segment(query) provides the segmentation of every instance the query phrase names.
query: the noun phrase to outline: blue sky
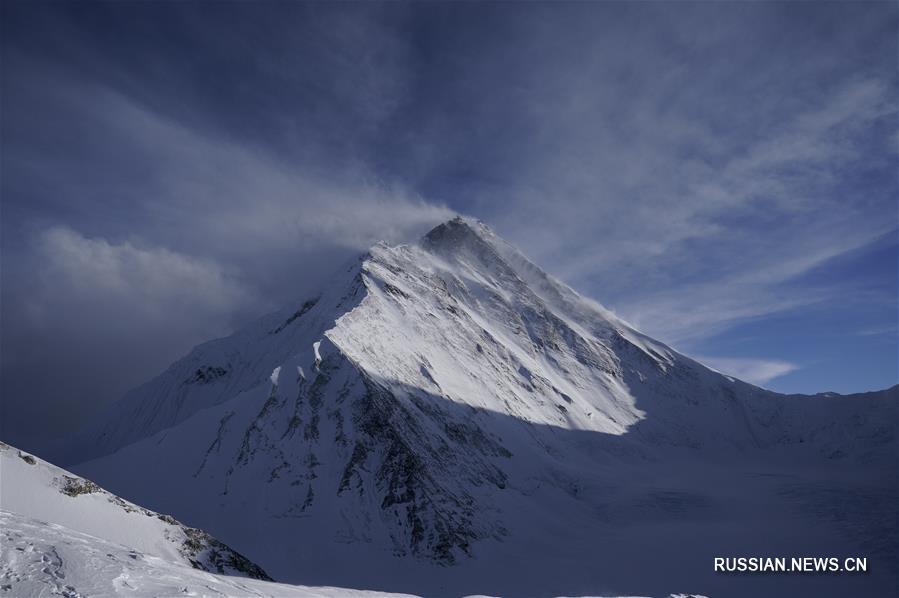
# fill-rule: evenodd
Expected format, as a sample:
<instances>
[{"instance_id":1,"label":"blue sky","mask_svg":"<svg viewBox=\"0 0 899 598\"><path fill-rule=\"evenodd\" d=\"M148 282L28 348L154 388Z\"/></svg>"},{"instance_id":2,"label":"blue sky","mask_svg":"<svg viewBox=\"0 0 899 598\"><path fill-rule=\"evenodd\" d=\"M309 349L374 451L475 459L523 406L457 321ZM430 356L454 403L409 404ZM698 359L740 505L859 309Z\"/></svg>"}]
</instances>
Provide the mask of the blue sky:
<instances>
[{"instance_id":1,"label":"blue sky","mask_svg":"<svg viewBox=\"0 0 899 598\"><path fill-rule=\"evenodd\" d=\"M339 261L381 239L407 242L457 211L481 218L550 272L603 303L646 332L727 372L782 392L854 392L884 388L897 382L897 106L897 6L894 2L564 3L53 3L37 1L2 4L2 190L2 435L31 447L74 428L122 392L156 373L197 343L228 331L317 287Z\"/></svg>"}]
</instances>

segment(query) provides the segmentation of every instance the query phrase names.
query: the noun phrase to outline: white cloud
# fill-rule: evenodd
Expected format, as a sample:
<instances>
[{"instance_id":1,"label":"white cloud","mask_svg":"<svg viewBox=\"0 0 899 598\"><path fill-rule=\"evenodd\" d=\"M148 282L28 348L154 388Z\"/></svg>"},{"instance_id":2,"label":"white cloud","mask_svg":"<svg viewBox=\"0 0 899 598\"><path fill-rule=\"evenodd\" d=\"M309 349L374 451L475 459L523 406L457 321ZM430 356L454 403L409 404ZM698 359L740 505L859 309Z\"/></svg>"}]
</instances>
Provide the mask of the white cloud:
<instances>
[{"instance_id":1,"label":"white cloud","mask_svg":"<svg viewBox=\"0 0 899 598\"><path fill-rule=\"evenodd\" d=\"M181 318L209 322L220 322L255 299L252 292L215 262L191 257L158 247L138 247L129 242L112 243L102 238L89 238L69 228L56 226L41 232L37 240L36 255L32 264L37 276L27 308L37 324L46 324L62 317L83 317L79 310L101 317L105 310L109 319L121 317L131 325L140 320L140 326L153 326L165 323L178 323Z\"/></svg>"},{"instance_id":2,"label":"white cloud","mask_svg":"<svg viewBox=\"0 0 899 598\"><path fill-rule=\"evenodd\" d=\"M898 333L899 335L899 326L895 325L866 328L858 331L856 334L860 336L889 336L895 338Z\"/></svg>"},{"instance_id":3,"label":"white cloud","mask_svg":"<svg viewBox=\"0 0 899 598\"><path fill-rule=\"evenodd\" d=\"M762 386L774 379L799 369L798 365L786 361L761 359L741 358L697 357L696 359L722 373L733 376L741 380Z\"/></svg>"}]
</instances>

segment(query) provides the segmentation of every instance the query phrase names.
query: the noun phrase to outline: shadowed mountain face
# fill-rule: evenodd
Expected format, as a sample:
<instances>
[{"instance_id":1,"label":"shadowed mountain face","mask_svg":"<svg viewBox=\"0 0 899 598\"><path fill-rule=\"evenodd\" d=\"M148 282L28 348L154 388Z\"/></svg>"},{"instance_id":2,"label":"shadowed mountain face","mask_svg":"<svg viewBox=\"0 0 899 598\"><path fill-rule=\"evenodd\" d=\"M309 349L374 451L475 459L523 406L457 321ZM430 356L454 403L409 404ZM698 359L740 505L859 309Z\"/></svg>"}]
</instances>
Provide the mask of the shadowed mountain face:
<instances>
[{"instance_id":1,"label":"shadowed mountain face","mask_svg":"<svg viewBox=\"0 0 899 598\"><path fill-rule=\"evenodd\" d=\"M215 533L282 581L350 586L438 595L484 592L506 595L693 592L722 595L883 593L897 584L896 453L897 389L857 396L783 396L725 377L649 338L546 274L480 223L457 218L434 229L414 246L377 246L338 274L329 288L226 338L201 345L155 380L132 392L69 449L76 470L125 496ZM876 564L866 576L726 576L712 571L714 556L867 556Z\"/></svg>"}]
</instances>

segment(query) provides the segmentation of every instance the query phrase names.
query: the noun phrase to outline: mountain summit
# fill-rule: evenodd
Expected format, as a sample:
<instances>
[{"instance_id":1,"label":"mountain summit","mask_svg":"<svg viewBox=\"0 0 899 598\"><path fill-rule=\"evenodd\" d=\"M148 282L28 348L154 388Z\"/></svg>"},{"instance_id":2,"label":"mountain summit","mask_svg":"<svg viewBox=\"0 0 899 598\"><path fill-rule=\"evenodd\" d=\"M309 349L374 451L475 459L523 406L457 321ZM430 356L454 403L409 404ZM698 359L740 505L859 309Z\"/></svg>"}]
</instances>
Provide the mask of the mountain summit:
<instances>
[{"instance_id":1,"label":"mountain summit","mask_svg":"<svg viewBox=\"0 0 899 598\"><path fill-rule=\"evenodd\" d=\"M797 583L795 578L730 579L713 573L711 555L856 553L873 538L895 499L897 389L860 396L783 396L722 375L653 340L541 270L480 222L458 217L433 229L416 244L374 247L336 275L328 287L229 336L200 345L153 380L127 394L97 425L80 435L72 452L75 470L122 495L214 533L279 580L447 595L475 592L520 595L609 591L657 593L676 588L738 596ZM823 594L881 589L895 580L896 570L885 566L868 576L803 581ZM895 563L896 544L888 542L871 547L872 558ZM638 567L649 558L660 575L648 581ZM660 528L670 540L658 542Z\"/></svg>"}]
</instances>

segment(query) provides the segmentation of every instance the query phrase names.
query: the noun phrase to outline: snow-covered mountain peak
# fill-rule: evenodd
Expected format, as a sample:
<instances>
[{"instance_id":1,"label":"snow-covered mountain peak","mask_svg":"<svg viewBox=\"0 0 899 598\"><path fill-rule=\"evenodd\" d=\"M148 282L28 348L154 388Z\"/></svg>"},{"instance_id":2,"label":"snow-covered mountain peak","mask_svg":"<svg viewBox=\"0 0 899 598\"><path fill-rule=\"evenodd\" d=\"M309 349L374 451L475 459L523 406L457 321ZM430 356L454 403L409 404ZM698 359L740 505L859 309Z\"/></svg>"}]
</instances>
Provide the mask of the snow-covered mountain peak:
<instances>
[{"instance_id":1,"label":"snow-covered mountain peak","mask_svg":"<svg viewBox=\"0 0 899 598\"><path fill-rule=\"evenodd\" d=\"M489 240L495 236L491 229L481 222L473 219L458 216L437 226L427 233L421 240L421 244L431 249L446 252L459 252L489 245Z\"/></svg>"},{"instance_id":2,"label":"snow-covered mountain peak","mask_svg":"<svg viewBox=\"0 0 899 598\"><path fill-rule=\"evenodd\" d=\"M500 285L505 285L512 288L527 286L527 277L521 274L519 269L531 269L536 274L546 277L545 273L531 263L515 248L499 237L487 225L477 220L458 216L453 219L439 225L426 234L417 245L434 256L444 259L447 263L478 271Z\"/></svg>"},{"instance_id":3,"label":"snow-covered mountain peak","mask_svg":"<svg viewBox=\"0 0 899 598\"><path fill-rule=\"evenodd\" d=\"M129 393L107 417L77 439L75 453L87 458L104 454L182 422L203 409L222 404L272 384L273 371L300 372L311 384L320 363L315 346L325 345L365 380L389 387L434 393L443 400L538 424L621 435L653 413L642 433L682 446L711 442L736 448L760 442L755 431L728 432L733 420L728 403L719 399L737 393L762 397L764 391L717 374L636 330L609 311L543 271L481 221L458 216L434 228L417 243L394 246L381 242L340 270L323 290L253 323L229 337L202 344L153 381ZM705 415L701 422L685 417L673 396L700 396Z\"/></svg>"},{"instance_id":4,"label":"snow-covered mountain peak","mask_svg":"<svg viewBox=\"0 0 899 598\"><path fill-rule=\"evenodd\" d=\"M674 353L665 345L641 333L595 300L585 297L532 262L516 247L498 235L485 223L469 217L458 216L436 227L423 237L420 244L423 248L452 262L463 264L465 268L472 268L483 271L487 276L510 288L526 289L525 293L534 297L545 307L587 336L595 335L604 338L619 335L644 351L646 355L664 365L671 365Z\"/></svg>"},{"instance_id":5,"label":"snow-covered mountain peak","mask_svg":"<svg viewBox=\"0 0 899 598\"><path fill-rule=\"evenodd\" d=\"M624 513L624 519L660 517L671 505L705 505L677 480L671 494L656 487L659 472L647 473L645 485L623 491L609 481L660 463L662 473L674 462L694 464L726 459L744 464L776 453L778 463L886 463L895 447L896 390L869 397L785 397L721 375L639 332L598 304L543 271L486 226L463 217L438 226L416 243L394 246L382 242L337 272L327 287L227 337L203 344L155 379L130 394L74 448L86 459L102 457L77 467L113 488L212 531L283 579L334 584L334 579L305 578L302 573L331 570L348 560L374 564L339 582L371 588L372 580L395 578L413 562L457 566L509 542L533 558L530 542L544 547L575 580L585 574L565 563L581 563L585 553L553 540L570 534L572 516L583 526L582 543L603 535L612 513ZM425 582L408 588L433 594L437 586ZM495 586L501 594L523 581Z\"/></svg>"}]
</instances>

